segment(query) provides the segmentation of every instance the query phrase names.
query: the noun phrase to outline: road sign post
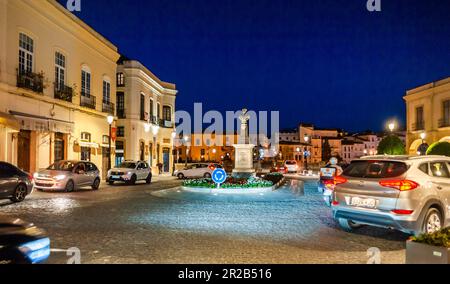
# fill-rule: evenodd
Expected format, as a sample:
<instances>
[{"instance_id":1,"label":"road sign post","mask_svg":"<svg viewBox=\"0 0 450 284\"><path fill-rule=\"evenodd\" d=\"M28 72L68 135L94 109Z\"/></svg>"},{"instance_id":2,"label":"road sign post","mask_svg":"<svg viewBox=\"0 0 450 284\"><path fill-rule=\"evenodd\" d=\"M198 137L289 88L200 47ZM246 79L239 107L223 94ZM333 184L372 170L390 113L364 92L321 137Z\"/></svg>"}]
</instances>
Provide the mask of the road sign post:
<instances>
[{"instance_id":1,"label":"road sign post","mask_svg":"<svg viewBox=\"0 0 450 284\"><path fill-rule=\"evenodd\" d=\"M227 177L227 174L224 169L215 169L212 174L212 179L215 184L216 182L217 188L220 188L221 184L222 184L226 181Z\"/></svg>"}]
</instances>

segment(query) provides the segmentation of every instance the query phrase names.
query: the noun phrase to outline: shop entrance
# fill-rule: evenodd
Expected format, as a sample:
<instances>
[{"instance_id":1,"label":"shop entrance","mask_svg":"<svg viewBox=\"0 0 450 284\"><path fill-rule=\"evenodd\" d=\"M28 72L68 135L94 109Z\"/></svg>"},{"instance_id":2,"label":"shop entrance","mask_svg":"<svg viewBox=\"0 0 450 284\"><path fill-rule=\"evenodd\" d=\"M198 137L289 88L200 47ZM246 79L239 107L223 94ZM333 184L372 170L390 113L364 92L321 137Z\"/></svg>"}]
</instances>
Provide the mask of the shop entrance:
<instances>
[{"instance_id":1,"label":"shop entrance","mask_svg":"<svg viewBox=\"0 0 450 284\"><path fill-rule=\"evenodd\" d=\"M30 157L31 131L22 130L19 132L18 139L18 167L23 170L29 172L31 171L30 166Z\"/></svg>"},{"instance_id":2,"label":"shop entrance","mask_svg":"<svg viewBox=\"0 0 450 284\"><path fill-rule=\"evenodd\" d=\"M170 149L168 148L164 148L163 151L163 172L168 173L170 170Z\"/></svg>"}]
</instances>

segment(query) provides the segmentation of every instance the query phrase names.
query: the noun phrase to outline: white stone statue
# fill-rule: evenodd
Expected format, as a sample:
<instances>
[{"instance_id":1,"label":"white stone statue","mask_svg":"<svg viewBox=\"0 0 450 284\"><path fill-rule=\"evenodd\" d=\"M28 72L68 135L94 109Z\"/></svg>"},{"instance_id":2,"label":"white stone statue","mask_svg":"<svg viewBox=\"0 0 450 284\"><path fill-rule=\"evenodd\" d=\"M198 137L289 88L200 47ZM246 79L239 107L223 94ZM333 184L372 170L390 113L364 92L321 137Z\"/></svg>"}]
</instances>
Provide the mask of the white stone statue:
<instances>
[{"instance_id":1,"label":"white stone statue","mask_svg":"<svg viewBox=\"0 0 450 284\"><path fill-rule=\"evenodd\" d=\"M240 122L241 120L241 127L239 139L240 140L239 143L243 144L247 144L249 143L248 126L248 121L250 120L250 116L247 109L243 109L242 112L242 113L239 117Z\"/></svg>"}]
</instances>

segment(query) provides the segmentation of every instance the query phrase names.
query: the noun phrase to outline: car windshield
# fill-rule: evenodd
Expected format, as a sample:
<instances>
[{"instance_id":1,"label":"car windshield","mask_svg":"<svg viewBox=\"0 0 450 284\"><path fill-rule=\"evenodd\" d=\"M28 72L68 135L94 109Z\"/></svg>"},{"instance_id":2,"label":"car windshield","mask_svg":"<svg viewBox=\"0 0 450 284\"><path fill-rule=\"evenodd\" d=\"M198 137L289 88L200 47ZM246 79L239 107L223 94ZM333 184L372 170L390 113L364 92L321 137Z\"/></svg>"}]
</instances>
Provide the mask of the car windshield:
<instances>
[{"instance_id":1,"label":"car windshield","mask_svg":"<svg viewBox=\"0 0 450 284\"><path fill-rule=\"evenodd\" d=\"M343 175L350 177L361 178L389 178L398 177L404 174L408 169L408 167L405 163L392 161L368 161L363 160L352 162L349 167L346 168Z\"/></svg>"},{"instance_id":2,"label":"car windshield","mask_svg":"<svg viewBox=\"0 0 450 284\"><path fill-rule=\"evenodd\" d=\"M50 170L67 171L71 171L74 169L75 165L75 163L68 161L61 161L53 164L47 169Z\"/></svg>"},{"instance_id":3,"label":"car windshield","mask_svg":"<svg viewBox=\"0 0 450 284\"><path fill-rule=\"evenodd\" d=\"M135 169L136 167L136 163L130 162L126 162L122 163L119 167L120 168Z\"/></svg>"},{"instance_id":4,"label":"car windshield","mask_svg":"<svg viewBox=\"0 0 450 284\"><path fill-rule=\"evenodd\" d=\"M298 164L294 161L286 161L286 165L295 165Z\"/></svg>"}]
</instances>

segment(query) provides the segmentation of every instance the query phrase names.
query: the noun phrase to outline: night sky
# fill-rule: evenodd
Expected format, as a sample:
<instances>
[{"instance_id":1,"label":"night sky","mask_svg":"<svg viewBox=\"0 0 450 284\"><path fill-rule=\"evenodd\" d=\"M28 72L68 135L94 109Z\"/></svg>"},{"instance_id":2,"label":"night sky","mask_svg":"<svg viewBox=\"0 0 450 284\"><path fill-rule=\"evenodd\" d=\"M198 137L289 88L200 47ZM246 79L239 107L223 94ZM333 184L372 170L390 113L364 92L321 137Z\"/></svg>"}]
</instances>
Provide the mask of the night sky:
<instances>
[{"instance_id":1,"label":"night sky","mask_svg":"<svg viewBox=\"0 0 450 284\"><path fill-rule=\"evenodd\" d=\"M177 109L192 111L194 102L204 102L204 108L222 111L237 110L246 107L253 110L280 110L282 128L294 127L300 122L314 123L320 127L335 127L353 131L370 129L381 130L388 118L396 118L404 123L405 109L403 98L407 89L450 76L450 0L382 0L382 13L369 13L366 8L366 0L162 0L153 1L82 0L82 11L74 13L119 47L120 52L128 57L139 60L163 80L176 83L179 90Z\"/></svg>"}]
</instances>

